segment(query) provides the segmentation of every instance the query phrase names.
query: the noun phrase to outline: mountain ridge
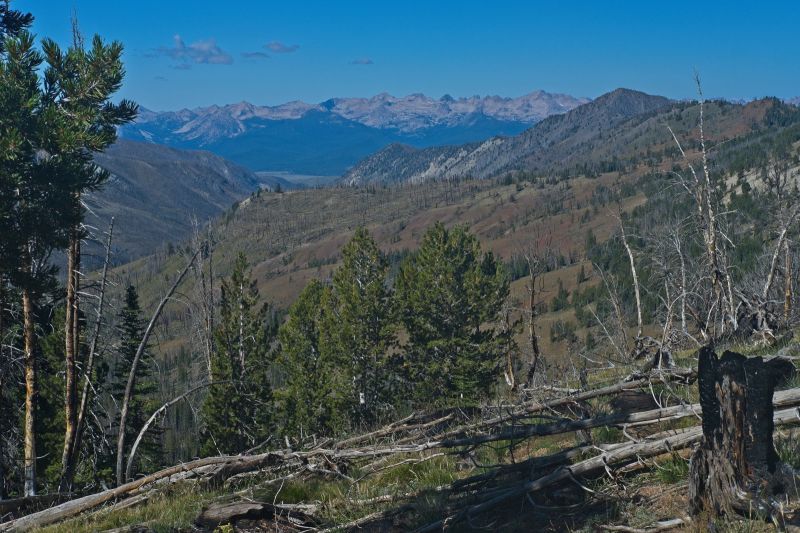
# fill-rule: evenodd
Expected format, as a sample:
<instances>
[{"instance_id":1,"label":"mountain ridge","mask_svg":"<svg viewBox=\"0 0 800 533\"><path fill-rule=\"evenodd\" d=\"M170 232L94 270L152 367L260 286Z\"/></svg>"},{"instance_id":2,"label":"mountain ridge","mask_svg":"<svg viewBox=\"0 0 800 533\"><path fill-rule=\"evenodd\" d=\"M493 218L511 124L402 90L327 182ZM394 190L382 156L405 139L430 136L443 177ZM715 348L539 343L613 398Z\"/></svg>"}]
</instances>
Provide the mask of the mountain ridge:
<instances>
[{"instance_id":1,"label":"mountain ridge","mask_svg":"<svg viewBox=\"0 0 800 533\"><path fill-rule=\"evenodd\" d=\"M348 186L374 182L405 181L417 182L429 179L488 178L510 168L535 168L536 158L552 159L569 155L569 148L598 137L608 130L635 116L649 113L669 105L671 101L666 97L651 95L638 91L620 88L605 94L592 101L564 113L548 117L518 135L509 137L495 137L479 143L418 149L411 147L401 148L393 144L361 161L342 176L342 182Z\"/></svg>"},{"instance_id":2,"label":"mountain ridge","mask_svg":"<svg viewBox=\"0 0 800 533\"><path fill-rule=\"evenodd\" d=\"M481 141L497 135L515 135L546 117L568 111L590 100L566 95L536 91L516 98L494 96L454 98L446 96L436 99L417 93L397 98L385 92L368 98L332 98L318 104L294 101L276 106L259 106L248 102L163 112L142 109L136 123L120 128L121 137L183 148L208 150L256 171L272 171L285 170L303 174L340 175L361 159L395 141L421 147Z\"/></svg>"}]
</instances>

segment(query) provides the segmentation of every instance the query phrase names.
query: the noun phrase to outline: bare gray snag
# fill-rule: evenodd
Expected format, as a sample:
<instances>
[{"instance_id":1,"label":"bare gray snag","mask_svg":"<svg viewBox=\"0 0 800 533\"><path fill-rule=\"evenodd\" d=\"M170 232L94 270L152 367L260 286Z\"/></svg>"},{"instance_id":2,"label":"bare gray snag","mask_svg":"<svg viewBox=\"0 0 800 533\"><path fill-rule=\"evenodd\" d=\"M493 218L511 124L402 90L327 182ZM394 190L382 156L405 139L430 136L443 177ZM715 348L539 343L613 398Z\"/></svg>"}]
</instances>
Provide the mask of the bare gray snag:
<instances>
[{"instance_id":1,"label":"bare gray snag","mask_svg":"<svg viewBox=\"0 0 800 533\"><path fill-rule=\"evenodd\" d=\"M80 455L80 446L82 438L89 399L92 392L91 380L103 319L103 314L108 273L109 268L114 225L114 216L110 222L105 245L105 255L100 284L97 308L91 341L84 374L84 379L80 402L76 418L74 436L66 461L62 466L62 477L59 488L61 492L68 491L72 485L75 468Z\"/></svg>"},{"instance_id":2,"label":"bare gray snag","mask_svg":"<svg viewBox=\"0 0 800 533\"><path fill-rule=\"evenodd\" d=\"M117 442L116 459L116 476L118 486L125 482L123 477L125 436L125 431L129 406L135 385L136 373L139 363L147 345L150 335L164 307L191 268L200 250L196 250L167 293L160 302L146 328L131 365L129 373L120 414L119 433Z\"/></svg>"}]
</instances>

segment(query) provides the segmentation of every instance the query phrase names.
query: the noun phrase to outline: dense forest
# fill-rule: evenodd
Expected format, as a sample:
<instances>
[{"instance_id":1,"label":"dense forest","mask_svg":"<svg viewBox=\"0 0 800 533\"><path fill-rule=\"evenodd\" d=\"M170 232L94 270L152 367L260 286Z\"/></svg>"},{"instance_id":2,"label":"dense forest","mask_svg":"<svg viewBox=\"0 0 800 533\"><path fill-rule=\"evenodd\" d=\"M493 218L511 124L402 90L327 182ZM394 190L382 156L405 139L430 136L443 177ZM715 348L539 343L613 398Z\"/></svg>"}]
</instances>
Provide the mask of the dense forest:
<instances>
[{"instance_id":1,"label":"dense forest","mask_svg":"<svg viewBox=\"0 0 800 533\"><path fill-rule=\"evenodd\" d=\"M547 393L585 394L608 375L639 384L659 373L658 394L675 394L669 381L693 375L708 346L769 350L790 346L798 323L798 250L800 109L772 99L761 101L765 113L747 129L725 128L742 106L704 101L698 78L698 100L665 111L662 135L634 153L542 169L509 169L489 179L417 184L371 185L334 191L258 191L215 221L194 224L194 238L126 266L113 263L114 218L100 229L88 223L84 196L102 188L111 175L93 160L117 140L117 128L136 119L137 104L114 98L125 78L121 43L84 37L74 19L72 44L65 48L46 38L38 46L29 30L34 17L0 2L0 500L20 501L54 494L53 502L124 487L182 461L257 457L259 470L275 467L265 458L303 462L303 472L357 484L357 475L345 468L367 452L344 445L397 434L391 453L408 453L440 447L460 449L458 472L480 463L481 480L493 479L488 464L505 458L479 456L477 444L501 441L513 457L518 421L526 436L558 434L545 423L560 423L580 436L600 415L585 401L572 412L536 410ZM476 198L514 207L531 200L531 207L499 229L471 226L455 216L415 226L413 246L401 239L405 216L445 208L461 209ZM324 210L300 220L261 220L244 214L270 202L286 204L322 197L362 195L333 239ZM266 260L301 289L280 300L264 290ZM335 243L326 256L302 255L303 239L313 234ZM486 419L510 424L487 434L445 425ZM495 253L494 246L534 221L539 229ZM515 495L496 491L471 494L470 508ZM590 436L580 446L558 452L563 461L589 457ZM443 508L414 522L419 526L447 515L464 522L469 515ZM82 250L88 240L104 254L89 261L100 268L88 272ZM439 431L424 444L400 433L432 429ZM538 417L532 425L516 409L521 406ZM311 464L319 451L331 449L325 462ZM670 118L682 122L680 134L672 133ZM616 442L598 442L594 450L609 450ZM621 438L622 431L611 428L604 437ZM715 131L707 134L710 107Z\"/></svg>"}]
</instances>

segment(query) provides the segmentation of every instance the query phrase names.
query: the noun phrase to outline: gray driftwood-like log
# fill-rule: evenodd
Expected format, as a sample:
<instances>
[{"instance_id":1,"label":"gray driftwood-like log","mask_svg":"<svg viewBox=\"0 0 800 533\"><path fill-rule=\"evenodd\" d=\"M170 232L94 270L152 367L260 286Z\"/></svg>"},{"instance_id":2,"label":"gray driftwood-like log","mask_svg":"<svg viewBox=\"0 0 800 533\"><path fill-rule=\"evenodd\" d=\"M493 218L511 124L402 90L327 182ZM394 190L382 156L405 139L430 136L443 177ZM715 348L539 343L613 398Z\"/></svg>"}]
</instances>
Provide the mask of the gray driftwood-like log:
<instances>
[{"instance_id":1,"label":"gray driftwood-like log","mask_svg":"<svg viewBox=\"0 0 800 533\"><path fill-rule=\"evenodd\" d=\"M781 465L773 443L774 413L772 400L774 389L781 379L791 376L794 372L794 365L782 359L764 360L760 357L749 358L733 352L725 352L720 359L711 347L705 347L699 351L698 381L703 417L702 425L703 437L701 444L693 453L690 466L689 496L691 509L695 515L705 510L715 516L739 514L761 516L781 523L779 495L786 492L787 468Z\"/></svg>"},{"instance_id":2,"label":"gray driftwood-like log","mask_svg":"<svg viewBox=\"0 0 800 533\"><path fill-rule=\"evenodd\" d=\"M206 506L195 520L196 524L210 531L215 530L222 525L234 523L243 520L269 520L277 525L278 522L288 522L288 525L301 525L305 529L313 529L317 522L313 515L318 509L317 505L289 504L273 504L264 502L248 501L238 501L228 502L214 502Z\"/></svg>"}]
</instances>

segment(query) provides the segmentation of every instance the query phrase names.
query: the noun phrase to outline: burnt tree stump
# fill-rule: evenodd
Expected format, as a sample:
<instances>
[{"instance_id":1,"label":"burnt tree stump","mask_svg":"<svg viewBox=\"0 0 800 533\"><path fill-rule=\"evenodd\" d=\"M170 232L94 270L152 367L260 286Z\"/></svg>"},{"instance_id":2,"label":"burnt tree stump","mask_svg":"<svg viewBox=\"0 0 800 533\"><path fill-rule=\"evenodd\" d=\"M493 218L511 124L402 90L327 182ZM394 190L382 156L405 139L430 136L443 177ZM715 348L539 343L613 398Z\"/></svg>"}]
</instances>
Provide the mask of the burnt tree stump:
<instances>
[{"instance_id":1,"label":"burnt tree stump","mask_svg":"<svg viewBox=\"0 0 800 533\"><path fill-rule=\"evenodd\" d=\"M760 357L749 358L733 352L725 352L720 359L711 347L705 347L699 351L698 381L703 417L702 421L703 437L701 444L692 454L689 476L689 497L692 514L708 511L713 516L740 514L748 516L756 515L781 523L780 496L792 487L785 486L792 473L780 463L773 441L773 391L780 381L794 373L794 366L783 358L765 361Z\"/></svg>"}]
</instances>

